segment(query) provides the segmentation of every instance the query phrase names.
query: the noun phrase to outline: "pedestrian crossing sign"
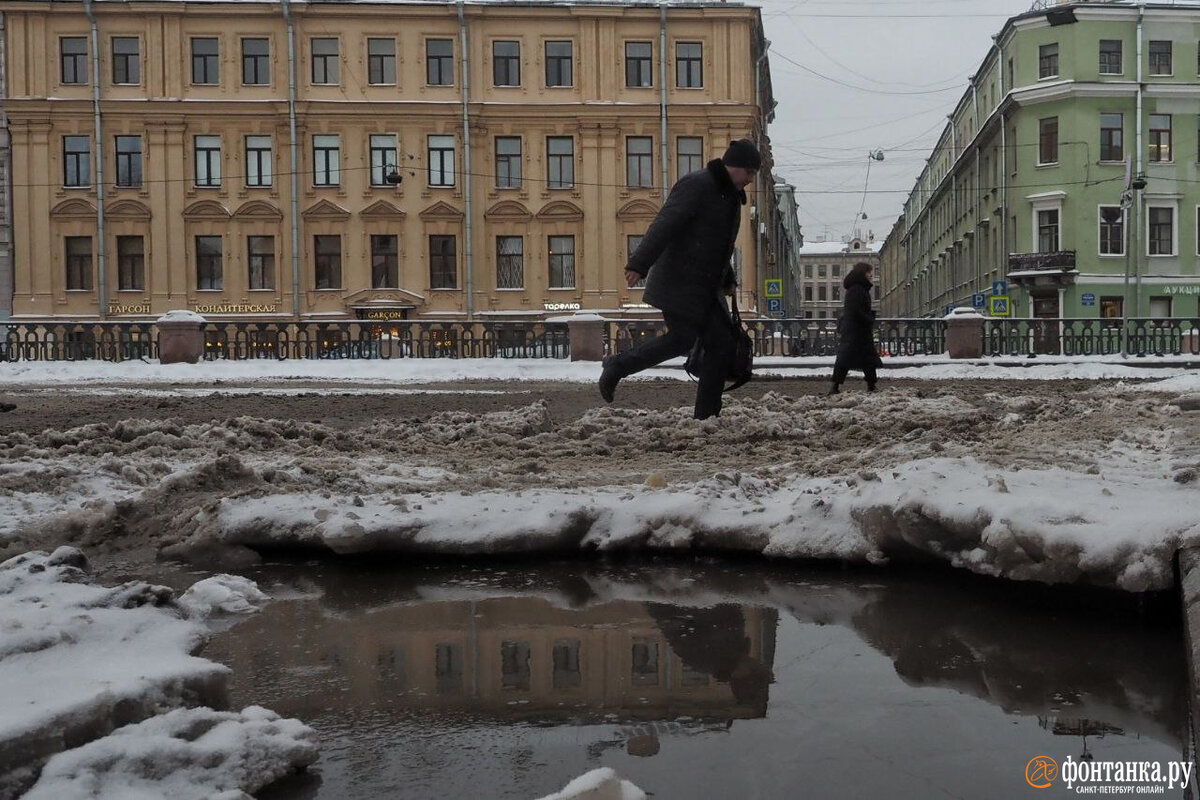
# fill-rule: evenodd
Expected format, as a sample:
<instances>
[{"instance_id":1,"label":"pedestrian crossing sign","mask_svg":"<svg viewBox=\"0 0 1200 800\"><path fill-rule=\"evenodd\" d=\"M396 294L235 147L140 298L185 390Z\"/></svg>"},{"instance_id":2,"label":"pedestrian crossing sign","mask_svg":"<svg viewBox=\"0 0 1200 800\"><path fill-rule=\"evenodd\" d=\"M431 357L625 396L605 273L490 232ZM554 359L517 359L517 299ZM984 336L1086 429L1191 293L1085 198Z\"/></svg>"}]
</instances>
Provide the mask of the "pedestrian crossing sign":
<instances>
[{"instance_id":1,"label":"pedestrian crossing sign","mask_svg":"<svg viewBox=\"0 0 1200 800\"><path fill-rule=\"evenodd\" d=\"M766 298L778 298L782 297L782 280L778 278L765 279L764 294Z\"/></svg>"},{"instance_id":2,"label":"pedestrian crossing sign","mask_svg":"<svg viewBox=\"0 0 1200 800\"><path fill-rule=\"evenodd\" d=\"M990 315L996 317L1006 317L1010 316L1011 305L1009 296L1005 295L999 296L990 296Z\"/></svg>"}]
</instances>

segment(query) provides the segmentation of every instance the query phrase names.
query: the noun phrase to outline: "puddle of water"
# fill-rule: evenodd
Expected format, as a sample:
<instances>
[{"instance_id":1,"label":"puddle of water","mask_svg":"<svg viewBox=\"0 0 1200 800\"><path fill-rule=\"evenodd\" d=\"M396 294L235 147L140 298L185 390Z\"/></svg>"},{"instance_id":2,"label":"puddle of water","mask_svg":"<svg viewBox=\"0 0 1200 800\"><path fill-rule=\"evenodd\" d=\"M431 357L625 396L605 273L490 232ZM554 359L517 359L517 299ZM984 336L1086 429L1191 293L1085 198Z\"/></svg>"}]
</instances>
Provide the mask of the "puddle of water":
<instances>
[{"instance_id":1,"label":"puddle of water","mask_svg":"<svg viewBox=\"0 0 1200 800\"><path fill-rule=\"evenodd\" d=\"M249 574L278 599L263 612L213 637L203 654L233 667L232 702L237 707L256 702L314 726L322 738L322 757L308 775L282 783L259 797L298 800L356 798L538 798L591 769L606 765L659 798L952 797L990 798L1078 796L1060 783L1035 792L1025 780L1025 766L1034 757L1160 762L1182 759L1186 721L1186 690L1181 628L1173 614L1139 612L1121 603L1098 609L1077 594L959 578L944 572L920 575L739 564L594 565L578 563L423 569L310 564L265 566Z\"/></svg>"}]
</instances>

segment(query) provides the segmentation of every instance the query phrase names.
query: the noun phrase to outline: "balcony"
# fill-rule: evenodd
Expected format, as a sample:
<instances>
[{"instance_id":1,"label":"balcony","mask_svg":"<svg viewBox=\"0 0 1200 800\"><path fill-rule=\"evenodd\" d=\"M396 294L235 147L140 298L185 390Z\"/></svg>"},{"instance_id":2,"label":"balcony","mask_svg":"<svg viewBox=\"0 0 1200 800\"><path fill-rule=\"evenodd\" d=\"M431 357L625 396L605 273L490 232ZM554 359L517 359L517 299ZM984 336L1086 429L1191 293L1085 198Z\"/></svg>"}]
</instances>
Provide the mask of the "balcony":
<instances>
[{"instance_id":1,"label":"balcony","mask_svg":"<svg viewBox=\"0 0 1200 800\"><path fill-rule=\"evenodd\" d=\"M1007 280L1013 284L1030 288L1037 287L1059 287L1073 284L1076 273L1076 251L1057 251L1053 252L1009 254Z\"/></svg>"}]
</instances>

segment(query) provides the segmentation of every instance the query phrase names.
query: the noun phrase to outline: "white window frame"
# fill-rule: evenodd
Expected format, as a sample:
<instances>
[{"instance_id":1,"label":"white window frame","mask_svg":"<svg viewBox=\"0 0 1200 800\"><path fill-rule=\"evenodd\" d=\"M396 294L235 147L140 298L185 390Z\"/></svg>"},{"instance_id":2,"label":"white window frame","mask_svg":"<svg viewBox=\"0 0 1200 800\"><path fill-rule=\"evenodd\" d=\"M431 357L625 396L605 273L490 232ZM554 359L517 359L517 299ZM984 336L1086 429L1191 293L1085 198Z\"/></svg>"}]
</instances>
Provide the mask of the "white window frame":
<instances>
[{"instance_id":1,"label":"white window frame","mask_svg":"<svg viewBox=\"0 0 1200 800\"><path fill-rule=\"evenodd\" d=\"M312 139L313 155L313 187L335 187L340 186L340 134L314 134Z\"/></svg>"},{"instance_id":2,"label":"white window frame","mask_svg":"<svg viewBox=\"0 0 1200 800\"><path fill-rule=\"evenodd\" d=\"M194 171L195 186L203 188L219 188L222 183L221 169L223 157L223 144L221 135L206 134L194 136L193 141ZM206 157L202 161L201 156L202 151ZM216 144L215 149L211 146L214 140ZM206 147L201 148L202 142Z\"/></svg>"},{"instance_id":3,"label":"white window frame","mask_svg":"<svg viewBox=\"0 0 1200 800\"><path fill-rule=\"evenodd\" d=\"M1040 195L1027 196L1026 199L1030 202L1031 236L1031 246L1029 252L1034 253L1040 252L1039 247L1039 232L1038 215L1040 211L1054 210L1058 212L1058 251L1063 250L1064 232L1064 216L1062 212L1062 207L1066 197L1066 191L1057 190Z\"/></svg>"},{"instance_id":4,"label":"white window frame","mask_svg":"<svg viewBox=\"0 0 1200 800\"><path fill-rule=\"evenodd\" d=\"M427 184L432 188L453 188L456 184L455 162L456 158L456 141L453 135L432 134L427 136ZM436 149L439 157L438 164L434 163L434 155ZM449 151L449 164L446 163L445 151Z\"/></svg>"}]
</instances>

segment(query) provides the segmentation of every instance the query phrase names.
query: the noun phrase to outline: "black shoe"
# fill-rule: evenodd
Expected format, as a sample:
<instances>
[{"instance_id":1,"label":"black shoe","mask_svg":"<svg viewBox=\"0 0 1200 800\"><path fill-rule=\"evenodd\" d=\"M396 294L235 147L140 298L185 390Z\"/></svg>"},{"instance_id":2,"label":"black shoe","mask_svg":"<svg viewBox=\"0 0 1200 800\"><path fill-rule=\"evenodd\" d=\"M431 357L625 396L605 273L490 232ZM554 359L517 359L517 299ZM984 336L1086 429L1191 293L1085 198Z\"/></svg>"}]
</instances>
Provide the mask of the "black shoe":
<instances>
[{"instance_id":1,"label":"black shoe","mask_svg":"<svg viewBox=\"0 0 1200 800\"><path fill-rule=\"evenodd\" d=\"M874 384L869 384L866 389L870 392L875 392L876 390L876 385Z\"/></svg>"},{"instance_id":2,"label":"black shoe","mask_svg":"<svg viewBox=\"0 0 1200 800\"><path fill-rule=\"evenodd\" d=\"M4 402L0 404L0 413L12 411L16 408L16 405L11 403Z\"/></svg>"},{"instance_id":3,"label":"black shoe","mask_svg":"<svg viewBox=\"0 0 1200 800\"><path fill-rule=\"evenodd\" d=\"M598 383L599 392L603 400L607 403L613 402L615 389L620 379L615 367L615 360L614 356L605 356L602 361L603 368Z\"/></svg>"},{"instance_id":4,"label":"black shoe","mask_svg":"<svg viewBox=\"0 0 1200 800\"><path fill-rule=\"evenodd\" d=\"M834 395L840 393L840 390L838 384L833 384L827 392L826 395Z\"/></svg>"}]
</instances>

